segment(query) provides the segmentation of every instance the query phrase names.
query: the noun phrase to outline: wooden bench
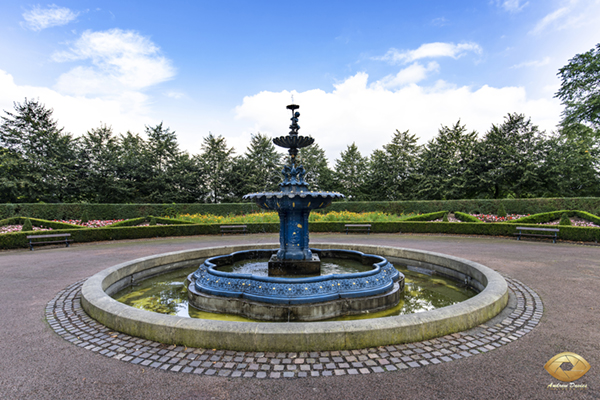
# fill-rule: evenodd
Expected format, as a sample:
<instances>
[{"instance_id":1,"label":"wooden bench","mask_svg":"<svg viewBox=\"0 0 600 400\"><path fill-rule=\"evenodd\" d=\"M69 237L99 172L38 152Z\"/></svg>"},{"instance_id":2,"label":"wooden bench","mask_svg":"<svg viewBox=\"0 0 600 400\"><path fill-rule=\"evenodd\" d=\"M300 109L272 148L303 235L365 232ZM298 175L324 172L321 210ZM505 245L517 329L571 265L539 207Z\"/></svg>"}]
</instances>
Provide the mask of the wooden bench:
<instances>
[{"instance_id":1,"label":"wooden bench","mask_svg":"<svg viewBox=\"0 0 600 400\"><path fill-rule=\"evenodd\" d=\"M371 224L345 224L345 229L347 235L350 231L354 232L367 232L367 234L369 234L371 230Z\"/></svg>"},{"instance_id":2,"label":"wooden bench","mask_svg":"<svg viewBox=\"0 0 600 400\"><path fill-rule=\"evenodd\" d=\"M222 235L222 236L226 233L231 233L242 232L246 235L246 231L247 225L221 225L220 227L220 231Z\"/></svg>"},{"instance_id":3,"label":"wooden bench","mask_svg":"<svg viewBox=\"0 0 600 400\"><path fill-rule=\"evenodd\" d=\"M548 228L526 227L517 227L518 232L517 232L512 235L517 235L517 240L521 240L521 236L549 238L553 239L553 243L556 243L557 238L557 234L559 231L559 229L553 228ZM538 231L552 233L554 234L540 234L526 233L522 233L522 231Z\"/></svg>"},{"instance_id":4,"label":"wooden bench","mask_svg":"<svg viewBox=\"0 0 600 400\"><path fill-rule=\"evenodd\" d=\"M65 243L68 248L70 243L69 236L70 238L71 234L67 233L65 234L57 234L35 235L31 235L27 236L29 243L30 250L32 251L34 250L33 245L43 245L50 244ZM59 240L44 240L50 238L50 239L55 238L64 238Z\"/></svg>"}]
</instances>

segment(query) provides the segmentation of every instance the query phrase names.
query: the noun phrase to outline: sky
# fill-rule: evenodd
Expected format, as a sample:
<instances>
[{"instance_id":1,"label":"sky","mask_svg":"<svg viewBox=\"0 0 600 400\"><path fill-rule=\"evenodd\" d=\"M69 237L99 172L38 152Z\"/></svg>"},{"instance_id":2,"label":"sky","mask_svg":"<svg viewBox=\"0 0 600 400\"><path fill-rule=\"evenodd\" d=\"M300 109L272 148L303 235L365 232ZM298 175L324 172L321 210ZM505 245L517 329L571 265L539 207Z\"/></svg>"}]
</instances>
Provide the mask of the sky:
<instances>
[{"instance_id":1,"label":"sky","mask_svg":"<svg viewBox=\"0 0 600 400\"><path fill-rule=\"evenodd\" d=\"M60 127L76 136L107 123L116 134L130 132L143 134L145 127L162 123L176 132L181 149L197 155L204 139L209 133L224 136L238 154L244 153L253 134L260 133L273 137L287 134L291 116L285 106L293 101L300 105L300 134L312 136L325 151L330 164L354 141L364 156L390 142L394 132L409 130L423 144L435 137L440 127L460 122L481 136L509 113L523 113L544 131L554 131L563 107L554 96L560 85L556 72L575 55L591 50L600 40L600 0L358 1L196 1L59 1L51 3L0 0L0 110L13 111L13 103L35 98L53 110Z\"/></svg>"}]
</instances>

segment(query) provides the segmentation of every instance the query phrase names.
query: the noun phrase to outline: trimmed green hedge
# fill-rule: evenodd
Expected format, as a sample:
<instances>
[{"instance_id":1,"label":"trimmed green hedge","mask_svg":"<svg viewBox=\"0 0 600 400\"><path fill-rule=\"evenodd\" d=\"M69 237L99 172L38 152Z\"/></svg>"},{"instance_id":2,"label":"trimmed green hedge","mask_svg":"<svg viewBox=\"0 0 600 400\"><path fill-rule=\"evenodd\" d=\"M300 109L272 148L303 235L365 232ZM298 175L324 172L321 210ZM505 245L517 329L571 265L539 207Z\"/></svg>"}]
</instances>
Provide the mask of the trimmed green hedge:
<instances>
[{"instance_id":1,"label":"trimmed green hedge","mask_svg":"<svg viewBox=\"0 0 600 400\"><path fill-rule=\"evenodd\" d=\"M443 217L448 211L440 211L431 213L423 214L422 214L407 218L402 221L404 221L408 222L409 221L432 221Z\"/></svg>"},{"instance_id":2,"label":"trimmed green hedge","mask_svg":"<svg viewBox=\"0 0 600 400\"><path fill-rule=\"evenodd\" d=\"M33 218L29 218L33 226L39 227L43 227L55 229L83 229L84 227L77 225L65 223ZM12 217L0 221L0 226L9 225L16 225L23 224L27 217Z\"/></svg>"},{"instance_id":3,"label":"trimmed green hedge","mask_svg":"<svg viewBox=\"0 0 600 400\"><path fill-rule=\"evenodd\" d=\"M375 202L360 202L336 201L330 206L317 212L341 211L362 212L378 211L395 214L412 213L429 213L447 210L454 212L495 214L502 204L508 214L534 214L568 209L573 210L580 210L594 214L600 214L600 198L593 198L548 198L526 199L477 199L455 200ZM254 203L206 204L95 204L74 203L42 204L21 203L19 204L0 204L0 218L7 218L19 215L35 218L48 219L78 219L87 214L89 219L127 219L143 217L149 215L168 216L174 216L178 214L188 214L240 215L260 211Z\"/></svg>"},{"instance_id":4,"label":"trimmed green hedge","mask_svg":"<svg viewBox=\"0 0 600 400\"><path fill-rule=\"evenodd\" d=\"M483 221L482 221L477 218L472 216L472 215L456 211L455 210L454 214L455 218L459 219L460 221L474 223L483 223Z\"/></svg>"},{"instance_id":5,"label":"trimmed green hedge","mask_svg":"<svg viewBox=\"0 0 600 400\"><path fill-rule=\"evenodd\" d=\"M184 225L192 224L196 224L193 222L184 220L158 217L149 216L143 217L130 219L118 222L110 225L112 227L136 226L142 223L147 222L153 217L157 223L165 225L179 225L186 224Z\"/></svg>"},{"instance_id":6,"label":"trimmed green hedge","mask_svg":"<svg viewBox=\"0 0 600 400\"><path fill-rule=\"evenodd\" d=\"M220 234L220 224L188 224L186 225L171 225L135 227L117 227L68 229L56 230L51 233L71 233L71 237L75 243L115 240L179 236L210 235ZM418 221L400 221L396 222L372 222L372 232L379 233L435 233L500 236L512 236L516 231L516 225L505 223L452 223L438 222L434 223ZM600 228L567 226L560 227L559 238L564 240L583 241L598 241L600 237ZM26 236L31 232L14 232L0 235L0 249L26 248L28 246ZM345 231L344 222L314 222L309 225L310 232L335 232L340 233ZM280 230L278 222L268 224L246 224L249 233L276 233ZM529 224L521 224L526 226L539 227L539 225Z\"/></svg>"},{"instance_id":7,"label":"trimmed green hedge","mask_svg":"<svg viewBox=\"0 0 600 400\"><path fill-rule=\"evenodd\" d=\"M541 213L527 216L519 219L508 221L506 223L517 224L536 224L559 220L564 212L566 214L570 217L577 216L583 219L596 224L600 225L600 218L597 216L587 212L578 210L561 210L544 213Z\"/></svg>"}]
</instances>

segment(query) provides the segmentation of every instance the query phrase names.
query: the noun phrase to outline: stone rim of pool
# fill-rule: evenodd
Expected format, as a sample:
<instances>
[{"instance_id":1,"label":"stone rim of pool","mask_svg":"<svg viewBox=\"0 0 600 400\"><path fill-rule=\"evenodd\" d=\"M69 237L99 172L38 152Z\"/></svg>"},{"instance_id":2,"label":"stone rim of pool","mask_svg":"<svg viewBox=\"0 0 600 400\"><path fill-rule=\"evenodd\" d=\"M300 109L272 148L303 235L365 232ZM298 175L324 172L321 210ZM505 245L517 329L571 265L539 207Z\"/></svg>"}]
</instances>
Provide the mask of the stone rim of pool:
<instances>
[{"instance_id":1,"label":"stone rim of pool","mask_svg":"<svg viewBox=\"0 0 600 400\"><path fill-rule=\"evenodd\" d=\"M470 284L480 290L479 294L463 302L428 312L365 320L285 323L268 323L201 320L154 313L127 306L113 299L109 295L134 282L164 272L198 264L206 258L244 250L273 248L277 244L245 245L214 247L168 253L137 259L113 266L90 277L82 287L82 307L90 316L109 328L135 336L164 343L184 345L190 347L214 348L241 351L319 351L363 348L420 341L466 330L485 322L499 313L508 303L508 285L502 276L488 267L472 261L439 253L395 247L330 243L317 245L323 249L343 249L409 260L425 265L462 280L468 279Z\"/></svg>"}]
</instances>

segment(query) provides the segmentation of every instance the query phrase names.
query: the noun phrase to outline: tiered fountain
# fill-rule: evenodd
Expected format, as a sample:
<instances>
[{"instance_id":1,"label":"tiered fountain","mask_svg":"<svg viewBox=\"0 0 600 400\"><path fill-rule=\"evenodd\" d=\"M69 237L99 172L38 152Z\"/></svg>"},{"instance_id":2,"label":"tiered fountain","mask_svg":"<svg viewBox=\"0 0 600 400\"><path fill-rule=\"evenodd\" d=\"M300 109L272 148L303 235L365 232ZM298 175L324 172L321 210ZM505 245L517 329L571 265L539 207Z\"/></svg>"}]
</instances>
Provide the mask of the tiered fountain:
<instances>
[{"instance_id":1,"label":"tiered fountain","mask_svg":"<svg viewBox=\"0 0 600 400\"><path fill-rule=\"evenodd\" d=\"M260 208L278 211L280 222L280 248L276 250L248 250L207 259L195 273L191 274L188 290L190 303L201 310L242 315L251 318L274 321L309 321L326 319L342 315L357 314L386 309L398 304L404 285L404 277L384 257L348 250L322 250L309 248L309 215L312 210L324 208L331 204L333 199L345 197L340 193L310 191L304 177L306 173L302 165L297 164L298 149L312 145L315 139L298 135L299 105L287 105L292 113L289 135L276 138L272 141L278 146L289 149L290 161L282 170L283 179L279 191L248 194L243 198L253 200ZM353 259L372 266L371 270L358 273L321 275L321 262L319 256L341 259ZM268 276L264 277L248 274L224 272L218 268L244 259L268 258Z\"/></svg>"}]
</instances>

